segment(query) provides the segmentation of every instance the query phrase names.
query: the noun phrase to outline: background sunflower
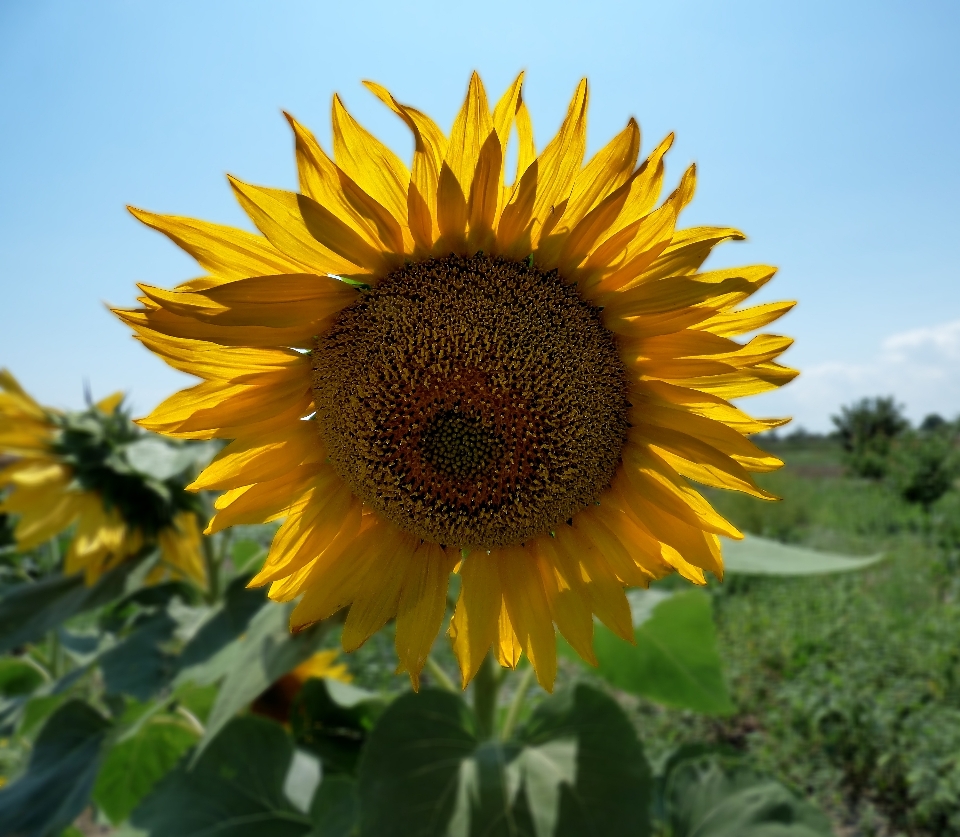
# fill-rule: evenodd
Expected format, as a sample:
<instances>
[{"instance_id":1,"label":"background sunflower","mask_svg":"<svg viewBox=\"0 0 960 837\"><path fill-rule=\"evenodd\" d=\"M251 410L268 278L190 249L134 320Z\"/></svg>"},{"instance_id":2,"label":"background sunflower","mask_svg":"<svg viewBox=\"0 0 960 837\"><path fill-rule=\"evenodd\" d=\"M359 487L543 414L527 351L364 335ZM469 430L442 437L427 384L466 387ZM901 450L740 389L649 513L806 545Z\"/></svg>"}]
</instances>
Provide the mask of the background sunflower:
<instances>
[{"instance_id":1,"label":"background sunflower","mask_svg":"<svg viewBox=\"0 0 960 837\"><path fill-rule=\"evenodd\" d=\"M145 439L122 408L123 393L112 394L81 413L64 413L42 407L28 395L7 370L0 370L0 453L9 458L0 473L0 490L5 490L0 511L16 519L13 535L17 549L26 553L75 526L62 566L66 574L83 573L87 585L93 585L103 574L152 545L159 546L159 559L148 580L185 577L202 586L206 583L195 499L185 493L176 473L159 480L137 470L137 460L150 455L150 447L137 444ZM182 462L179 471L186 470L192 459Z\"/></svg>"}]
</instances>

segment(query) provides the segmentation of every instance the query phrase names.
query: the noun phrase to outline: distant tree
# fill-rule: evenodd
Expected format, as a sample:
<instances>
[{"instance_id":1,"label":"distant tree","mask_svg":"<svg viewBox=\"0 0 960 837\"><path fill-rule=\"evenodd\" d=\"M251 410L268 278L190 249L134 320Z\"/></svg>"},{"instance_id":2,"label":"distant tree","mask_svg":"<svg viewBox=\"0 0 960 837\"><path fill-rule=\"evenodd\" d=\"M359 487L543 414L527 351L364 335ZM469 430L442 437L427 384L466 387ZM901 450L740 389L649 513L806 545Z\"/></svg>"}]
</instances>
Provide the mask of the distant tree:
<instances>
[{"instance_id":1,"label":"distant tree","mask_svg":"<svg viewBox=\"0 0 960 837\"><path fill-rule=\"evenodd\" d=\"M934 430L904 433L895 441L889 458L888 479L907 502L920 505L926 511L952 487L960 474L960 452L957 447L957 438L953 429L946 421Z\"/></svg>"},{"instance_id":2,"label":"distant tree","mask_svg":"<svg viewBox=\"0 0 960 837\"><path fill-rule=\"evenodd\" d=\"M929 432L936 431L944 427L948 423L943 417L935 413L933 413L926 416L919 426L919 430L922 432Z\"/></svg>"},{"instance_id":3,"label":"distant tree","mask_svg":"<svg viewBox=\"0 0 960 837\"><path fill-rule=\"evenodd\" d=\"M886 475L892 441L909 429L909 423L903 413L903 409L892 397L863 398L853 405L841 407L840 415L831 417L845 454L846 465L852 473L871 479L881 479Z\"/></svg>"}]
</instances>

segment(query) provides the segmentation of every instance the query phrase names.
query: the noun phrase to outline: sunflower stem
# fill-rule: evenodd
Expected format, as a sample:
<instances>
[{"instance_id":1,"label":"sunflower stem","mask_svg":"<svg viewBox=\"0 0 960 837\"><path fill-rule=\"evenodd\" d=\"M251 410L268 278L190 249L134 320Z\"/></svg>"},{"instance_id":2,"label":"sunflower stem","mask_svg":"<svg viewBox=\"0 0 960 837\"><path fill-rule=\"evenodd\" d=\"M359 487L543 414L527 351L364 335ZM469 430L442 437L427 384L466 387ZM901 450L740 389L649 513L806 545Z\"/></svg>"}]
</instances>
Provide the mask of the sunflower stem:
<instances>
[{"instance_id":1,"label":"sunflower stem","mask_svg":"<svg viewBox=\"0 0 960 837\"><path fill-rule=\"evenodd\" d=\"M480 740L487 740L495 737L496 723L497 698L500 683L495 670L496 664L492 653L488 653L481 664L473 683L474 710L477 721L477 735Z\"/></svg>"},{"instance_id":2,"label":"sunflower stem","mask_svg":"<svg viewBox=\"0 0 960 837\"><path fill-rule=\"evenodd\" d=\"M440 687L453 693L459 693L459 690L443 668L431 657L431 656L427 656L425 665L430 674Z\"/></svg>"},{"instance_id":3,"label":"sunflower stem","mask_svg":"<svg viewBox=\"0 0 960 837\"><path fill-rule=\"evenodd\" d=\"M211 537L204 536L202 542L202 551L207 577L207 587L206 596L208 603L214 604L219 600L220 594L219 586L220 576L220 566L214 551Z\"/></svg>"},{"instance_id":4,"label":"sunflower stem","mask_svg":"<svg viewBox=\"0 0 960 837\"><path fill-rule=\"evenodd\" d=\"M508 709L500 734L501 740L507 740L512 734L517 722L528 691L533 682L535 671L531 664L525 670L518 684Z\"/></svg>"}]
</instances>

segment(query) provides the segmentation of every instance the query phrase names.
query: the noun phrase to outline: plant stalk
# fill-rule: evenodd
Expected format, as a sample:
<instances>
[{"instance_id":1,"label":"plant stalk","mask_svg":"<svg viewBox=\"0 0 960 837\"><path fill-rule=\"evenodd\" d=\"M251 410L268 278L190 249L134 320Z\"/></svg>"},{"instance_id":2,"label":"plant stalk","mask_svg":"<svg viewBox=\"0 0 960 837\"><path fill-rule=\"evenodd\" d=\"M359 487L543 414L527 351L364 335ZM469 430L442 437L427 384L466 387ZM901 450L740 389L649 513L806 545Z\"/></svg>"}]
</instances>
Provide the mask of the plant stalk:
<instances>
[{"instance_id":1,"label":"plant stalk","mask_svg":"<svg viewBox=\"0 0 960 837\"><path fill-rule=\"evenodd\" d=\"M528 691L533 682L535 674L533 666L529 665L525 670L519 682L507 712L500 734L501 740L507 740L512 734L517 722Z\"/></svg>"},{"instance_id":2,"label":"plant stalk","mask_svg":"<svg viewBox=\"0 0 960 837\"><path fill-rule=\"evenodd\" d=\"M477 737L484 741L493 738L496 732L496 722L497 700L499 685L496 669L496 662L491 651L487 653L473 681L474 710L477 721Z\"/></svg>"}]
</instances>

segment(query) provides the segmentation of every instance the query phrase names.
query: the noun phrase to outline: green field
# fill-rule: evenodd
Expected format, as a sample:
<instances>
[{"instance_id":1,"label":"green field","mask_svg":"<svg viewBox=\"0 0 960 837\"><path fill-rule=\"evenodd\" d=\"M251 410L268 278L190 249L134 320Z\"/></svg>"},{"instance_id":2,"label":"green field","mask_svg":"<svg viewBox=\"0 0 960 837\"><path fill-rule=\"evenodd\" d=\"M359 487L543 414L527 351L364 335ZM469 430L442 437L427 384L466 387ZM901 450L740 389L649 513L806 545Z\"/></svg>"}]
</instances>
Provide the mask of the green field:
<instances>
[{"instance_id":1,"label":"green field","mask_svg":"<svg viewBox=\"0 0 960 837\"><path fill-rule=\"evenodd\" d=\"M719 645L737 712L722 720L671 710L643 701L636 705L635 717L652 758L681 743L710 741L747 756L750 762L812 799L831 815L838 835L960 835L960 608L957 601L957 527L960 520L960 497L955 489L938 500L928 515L907 503L885 484L844 476L838 444L815 437L766 445L787 462L784 470L759 477L761 484L784 500L767 504L745 496L714 492L710 499L743 530L787 542L854 554L887 553L887 560L861 573L801 578L756 578L737 576L712 587Z\"/></svg>"}]
</instances>

